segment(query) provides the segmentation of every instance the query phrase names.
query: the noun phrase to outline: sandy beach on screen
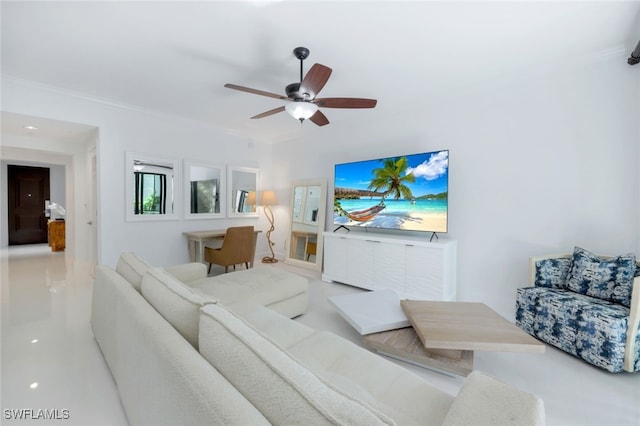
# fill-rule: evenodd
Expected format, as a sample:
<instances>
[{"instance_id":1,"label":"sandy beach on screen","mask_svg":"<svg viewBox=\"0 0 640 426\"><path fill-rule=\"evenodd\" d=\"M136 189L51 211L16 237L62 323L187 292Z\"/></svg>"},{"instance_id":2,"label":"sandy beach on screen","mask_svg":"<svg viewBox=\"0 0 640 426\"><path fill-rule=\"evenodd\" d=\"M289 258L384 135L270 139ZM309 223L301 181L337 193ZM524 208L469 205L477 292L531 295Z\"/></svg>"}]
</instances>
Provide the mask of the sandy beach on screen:
<instances>
[{"instance_id":1,"label":"sandy beach on screen","mask_svg":"<svg viewBox=\"0 0 640 426\"><path fill-rule=\"evenodd\" d=\"M370 221L364 222L358 222L350 220L347 217L334 215L334 223L358 227L367 227L387 229L395 229L432 232L446 232L447 228L447 213L424 212L398 213L391 213L383 211Z\"/></svg>"},{"instance_id":2,"label":"sandy beach on screen","mask_svg":"<svg viewBox=\"0 0 640 426\"><path fill-rule=\"evenodd\" d=\"M445 232L447 229L447 215L444 213L421 213L411 212L409 215L412 219L410 223L406 223L401 226L401 229L407 229L407 225L411 227L412 230L427 231L432 232L437 229L437 232Z\"/></svg>"}]
</instances>

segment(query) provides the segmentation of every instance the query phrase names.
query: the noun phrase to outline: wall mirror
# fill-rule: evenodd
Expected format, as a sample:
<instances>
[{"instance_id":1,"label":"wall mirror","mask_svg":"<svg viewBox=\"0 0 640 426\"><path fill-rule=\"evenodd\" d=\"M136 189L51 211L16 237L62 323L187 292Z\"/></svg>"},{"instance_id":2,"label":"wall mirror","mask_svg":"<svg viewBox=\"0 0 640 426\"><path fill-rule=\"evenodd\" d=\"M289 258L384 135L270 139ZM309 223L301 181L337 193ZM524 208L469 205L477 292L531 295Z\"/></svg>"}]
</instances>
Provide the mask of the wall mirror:
<instances>
[{"instance_id":1,"label":"wall mirror","mask_svg":"<svg viewBox=\"0 0 640 426\"><path fill-rule=\"evenodd\" d=\"M259 176L259 170L255 168L230 166L228 169L228 193L229 197L228 210L228 216L233 217L257 217L258 215L256 203L257 199Z\"/></svg>"},{"instance_id":2,"label":"wall mirror","mask_svg":"<svg viewBox=\"0 0 640 426\"><path fill-rule=\"evenodd\" d=\"M146 154L127 152L125 169L126 173L126 187L125 194L126 216L127 220L162 220L177 219L177 203L176 190L179 180L179 164L177 159Z\"/></svg>"},{"instance_id":3,"label":"wall mirror","mask_svg":"<svg viewBox=\"0 0 640 426\"><path fill-rule=\"evenodd\" d=\"M220 218L225 216L225 207L226 175L224 166L220 165L213 165L196 161L184 160L184 192L185 198L184 203L185 215L185 219L203 219Z\"/></svg>"},{"instance_id":4,"label":"wall mirror","mask_svg":"<svg viewBox=\"0 0 640 426\"><path fill-rule=\"evenodd\" d=\"M326 207L326 197L327 185L324 179L293 181L291 191L291 217L289 246L284 262L311 269L322 270L323 241L322 234L324 230Z\"/></svg>"}]
</instances>

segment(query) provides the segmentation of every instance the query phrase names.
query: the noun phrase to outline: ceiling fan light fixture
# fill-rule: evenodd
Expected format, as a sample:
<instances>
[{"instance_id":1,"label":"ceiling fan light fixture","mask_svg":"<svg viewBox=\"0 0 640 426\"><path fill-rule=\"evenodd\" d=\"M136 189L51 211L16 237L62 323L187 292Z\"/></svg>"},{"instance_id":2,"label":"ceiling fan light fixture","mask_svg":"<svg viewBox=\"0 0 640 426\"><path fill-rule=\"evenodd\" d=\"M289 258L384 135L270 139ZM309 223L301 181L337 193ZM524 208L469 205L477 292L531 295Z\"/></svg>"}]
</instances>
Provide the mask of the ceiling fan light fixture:
<instances>
[{"instance_id":1,"label":"ceiling fan light fixture","mask_svg":"<svg viewBox=\"0 0 640 426\"><path fill-rule=\"evenodd\" d=\"M301 122L313 116L318 110L318 106L314 103L302 101L294 101L289 103L285 106L285 110L294 118L301 121Z\"/></svg>"}]
</instances>

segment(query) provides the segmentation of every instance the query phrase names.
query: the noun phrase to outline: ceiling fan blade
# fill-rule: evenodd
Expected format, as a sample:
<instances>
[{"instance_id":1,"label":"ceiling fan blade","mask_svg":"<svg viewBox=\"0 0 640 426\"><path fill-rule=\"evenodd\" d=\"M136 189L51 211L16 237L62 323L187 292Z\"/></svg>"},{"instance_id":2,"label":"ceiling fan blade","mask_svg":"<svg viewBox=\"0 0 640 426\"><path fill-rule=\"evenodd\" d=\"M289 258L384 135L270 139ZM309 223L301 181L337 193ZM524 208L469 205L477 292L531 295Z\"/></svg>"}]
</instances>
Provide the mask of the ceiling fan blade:
<instances>
[{"instance_id":1,"label":"ceiling fan blade","mask_svg":"<svg viewBox=\"0 0 640 426\"><path fill-rule=\"evenodd\" d=\"M257 119L262 118L279 113L285 111L285 107L283 106L276 108L262 113L255 116L251 117L251 119Z\"/></svg>"},{"instance_id":2,"label":"ceiling fan blade","mask_svg":"<svg viewBox=\"0 0 640 426\"><path fill-rule=\"evenodd\" d=\"M225 84L224 87L245 92L274 98L278 99L282 99L284 100L288 99L287 97L273 93L260 90L246 87L233 84Z\"/></svg>"},{"instance_id":3,"label":"ceiling fan blade","mask_svg":"<svg viewBox=\"0 0 640 426\"><path fill-rule=\"evenodd\" d=\"M377 100L373 99L357 98L322 98L312 101L320 107L331 108L373 108L377 105Z\"/></svg>"},{"instance_id":4,"label":"ceiling fan blade","mask_svg":"<svg viewBox=\"0 0 640 426\"><path fill-rule=\"evenodd\" d=\"M329 121L325 115L319 110L308 119L319 126L323 126L329 124Z\"/></svg>"},{"instance_id":5,"label":"ceiling fan blade","mask_svg":"<svg viewBox=\"0 0 640 426\"><path fill-rule=\"evenodd\" d=\"M329 78L332 72L332 69L323 65L316 63L310 69L305 76L300 85L299 93L309 95L308 99L313 99L325 85Z\"/></svg>"}]
</instances>

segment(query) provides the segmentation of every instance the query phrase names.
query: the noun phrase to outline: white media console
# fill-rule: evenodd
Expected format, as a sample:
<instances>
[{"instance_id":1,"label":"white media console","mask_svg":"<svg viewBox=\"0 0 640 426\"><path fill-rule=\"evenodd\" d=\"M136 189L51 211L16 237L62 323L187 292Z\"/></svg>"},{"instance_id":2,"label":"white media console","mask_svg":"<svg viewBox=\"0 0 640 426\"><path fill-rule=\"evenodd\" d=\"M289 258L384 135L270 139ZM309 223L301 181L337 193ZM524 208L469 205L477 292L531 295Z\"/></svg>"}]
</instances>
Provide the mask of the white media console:
<instances>
[{"instance_id":1,"label":"white media console","mask_svg":"<svg viewBox=\"0 0 640 426\"><path fill-rule=\"evenodd\" d=\"M333 281L371 290L392 289L402 298L418 300L456 300L456 274L457 242L453 240L446 240L442 242L434 242L392 235L357 232L347 233L324 232L324 268L322 280L328 282Z\"/></svg>"}]
</instances>

